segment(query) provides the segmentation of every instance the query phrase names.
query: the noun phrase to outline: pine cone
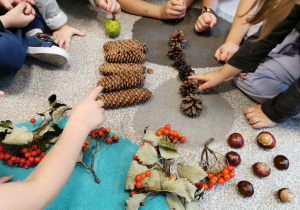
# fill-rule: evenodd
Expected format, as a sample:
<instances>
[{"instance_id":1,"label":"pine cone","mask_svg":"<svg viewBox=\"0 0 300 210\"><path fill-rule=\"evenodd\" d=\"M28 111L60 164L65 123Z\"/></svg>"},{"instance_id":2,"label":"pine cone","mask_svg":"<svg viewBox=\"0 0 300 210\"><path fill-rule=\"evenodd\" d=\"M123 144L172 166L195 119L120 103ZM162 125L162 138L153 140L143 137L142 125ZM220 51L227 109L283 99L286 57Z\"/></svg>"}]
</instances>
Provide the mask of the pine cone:
<instances>
[{"instance_id":1,"label":"pine cone","mask_svg":"<svg viewBox=\"0 0 300 210\"><path fill-rule=\"evenodd\" d=\"M178 75L182 81L188 80L188 78L187 77L192 75L192 73L195 73L194 70L192 70L190 65L185 65L178 68Z\"/></svg>"},{"instance_id":2,"label":"pine cone","mask_svg":"<svg viewBox=\"0 0 300 210\"><path fill-rule=\"evenodd\" d=\"M191 116L195 116L199 115L202 111L203 107L201 96L202 95L190 94L187 96L182 100L181 107L183 111L184 114Z\"/></svg>"},{"instance_id":3,"label":"pine cone","mask_svg":"<svg viewBox=\"0 0 300 210\"><path fill-rule=\"evenodd\" d=\"M109 63L106 63L101 65L100 64L99 71L104 75L119 74L123 72L134 72L132 71L142 74L144 73L146 68L144 65L140 64L129 63L127 64Z\"/></svg>"},{"instance_id":4,"label":"pine cone","mask_svg":"<svg viewBox=\"0 0 300 210\"><path fill-rule=\"evenodd\" d=\"M184 34L182 30L178 31L180 30L175 30L173 34L171 35L169 43L171 46L175 45L180 44L181 47L184 48L186 40L185 34Z\"/></svg>"},{"instance_id":5,"label":"pine cone","mask_svg":"<svg viewBox=\"0 0 300 210\"><path fill-rule=\"evenodd\" d=\"M106 76L102 78L97 82L97 86L101 86L103 87L103 91L101 92L111 92L116 91L129 89L138 87L142 85L145 79L145 76L139 73L133 72L125 72L116 75L112 75Z\"/></svg>"},{"instance_id":6,"label":"pine cone","mask_svg":"<svg viewBox=\"0 0 300 210\"><path fill-rule=\"evenodd\" d=\"M98 99L103 101L104 103L104 108L113 108L134 104L148 100L151 96L151 91L145 88L134 88L136 89L132 89L114 92L109 93L105 93L102 95L98 97Z\"/></svg>"},{"instance_id":7,"label":"pine cone","mask_svg":"<svg viewBox=\"0 0 300 210\"><path fill-rule=\"evenodd\" d=\"M114 49L107 52L106 53L104 57L105 58L107 62L116 63L139 63L144 60L146 59L146 55L143 53L142 52L131 49Z\"/></svg>"},{"instance_id":8,"label":"pine cone","mask_svg":"<svg viewBox=\"0 0 300 210\"><path fill-rule=\"evenodd\" d=\"M181 66L186 65L186 61L184 57L179 57L181 58L178 57L174 59L173 60L173 65L175 69L179 69Z\"/></svg>"},{"instance_id":9,"label":"pine cone","mask_svg":"<svg viewBox=\"0 0 300 210\"><path fill-rule=\"evenodd\" d=\"M184 96L184 97L190 94L190 93L193 94L195 93L198 88L198 86L196 82L191 80L187 80L185 81L184 81L182 85L181 85L179 90L180 90L182 96Z\"/></svg>"},{"instance_id":10,"label":"pine cone","mask_svg":"<svg viewBox=\"0 0 300 210\"><path fill-rule=\"evenodd\" d=\"M146 51L146 44L139 41L140 40L134 39L129 39L125 40L119 40L106 42L103 46L103 48L107 51L116 49L121 48L132 49L137 51L144 52Z\"/></svg>"},{"instance_id":11,"label":"pine cone","mask_svg":"<svg viewBox=\"0 0 300 210\"><path fill-rule=\"evenodd\" d=\"M182 47L178 44L177 45L171 46L169 51L168 52L169 57L173 60L174 59L180 59L182 56L183 51Z\"/></svg>"}]
</instances>

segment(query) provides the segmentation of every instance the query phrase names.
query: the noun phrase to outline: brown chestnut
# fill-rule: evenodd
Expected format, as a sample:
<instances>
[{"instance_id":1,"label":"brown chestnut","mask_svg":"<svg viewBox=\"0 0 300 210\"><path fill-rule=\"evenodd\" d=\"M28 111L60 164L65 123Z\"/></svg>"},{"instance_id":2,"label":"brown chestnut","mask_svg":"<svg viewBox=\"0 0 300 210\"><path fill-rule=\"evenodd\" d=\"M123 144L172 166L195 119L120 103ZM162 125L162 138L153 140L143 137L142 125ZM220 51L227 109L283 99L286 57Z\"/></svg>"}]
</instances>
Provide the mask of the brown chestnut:
<instances>
[{"instance_id":1,"label":"brown chestnut","mask_svg":"<svg viewBox=\"0 0 300 210\"><path fill-rule=\"evenodd\" d=\"M237 166L241 163L241 159L239 154L233 151L231 151L227 153L226 156L225 156L228 161L230 165Z\"/></svg>"},{"instance_id":2,"label":"brown chestnut","mask_svg":"<svg viewBox=\"0 0 300 210\"><path fill-rule=\"evenodd\" d=\"M240 148L244 146L244 140L242 135L238 133L235 133L231 134L228 138L228 143L231 147L236 148Z\"/></svg>"},{"instance_id":3,"label":"brown chestnut","mask_svg":"<svg viewBox=\"0 0 300 210\"><path fill-rule=\"evenodd\" d=\"M274 159L274 164L277 169L282 170L287 170L289 167L289 162L288 158L282 155L277 155Z\"/></svg>"},{"instance_id":4,"label":"brown chestnut","mask_svg":"<svg viewBox=\"0 0 300 210\"><path fill-rule=\"evenodd\" d=\"M287 188L283 188L279 190L278 189L277 195L281 201L286 202L291 202L293 199L293 192Z\"/></svg>"},{"instance_id":5,"label":"brown chestnut","mask_svg":"<svg viewBox=\"0 0 300 210\"><path fill-rule=\"evenodd\" d=\"M271 133L267 132L263 132L259 133L259 134L257 138L258 144L266 149L271 149L275 147L276 143L276 141L274 137Z\"/></svg>"},{"instance_id":6,"label":"brown chestnut","mask_svg":"<svg viewBox=\"0 0 300 210\"><path fill-rule=\"evenodd\" d=\"M254 194L254 190L253 186L250 182L243 180L244 181L240 181L238 184L238 189L240 193L241 194L246 197L250 197Z\"/></svg>"},{"instance_id":7,"label":"brown chestnut","mask_svg":"<svg viewBox=\"0 0 300 210\"><path fill-rule=\"evenodd\" d=\"M271 169L267 164L260 162L256 162L258 163L253 164L252 168L254 173L258 176L262 177L266 177L270 175L271 171Z\"/></svg>"}]
</instances>

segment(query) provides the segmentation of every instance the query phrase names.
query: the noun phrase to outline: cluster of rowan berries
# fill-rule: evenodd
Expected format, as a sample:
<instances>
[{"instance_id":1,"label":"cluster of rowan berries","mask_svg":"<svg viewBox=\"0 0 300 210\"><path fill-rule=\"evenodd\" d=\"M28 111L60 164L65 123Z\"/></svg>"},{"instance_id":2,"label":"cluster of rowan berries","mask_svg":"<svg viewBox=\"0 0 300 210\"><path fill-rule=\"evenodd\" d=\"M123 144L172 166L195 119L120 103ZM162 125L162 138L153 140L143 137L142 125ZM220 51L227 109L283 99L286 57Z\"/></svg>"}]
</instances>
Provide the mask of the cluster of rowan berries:
<instances>
[{"instance_id":1,"label":"cluster of rowan berries","mask_svg":"<svg viewBox=\"0 0 300 210\"><path fill-rule=\"evenodd\" d=\"M182 135L183 134L176 132L178 131L171 130L171 126L168 124L163 128L161 128L156 131L156 135L159 136L163 135L167 137L169 141L176 144L177 142L178 144L178 141L184 142L186 141L186 137Z\"/></svg>"},{"instance_id":2,"label":"cluster of rowan berries","mask_svg":"<svg viewBox=\"0 0 300 210\"><path fill-rule=\"evenodd\" d=\"M206 172L208 176L209 182L205 184L201 182L198 182L194 184L201 189L203 188L205 190L213 188L213 187L217 182L221 185L222 185L227 181L234 177L235 175L234 170L234 166L230 165L225 165L225 166L222 171L219 170L215 172L217 173L210 172Z\"/></svg>"},{"instance_id":3,"label":"cluster of rowan berries","mask_svg":"<svg viewBox=\"0 0 300 210\"><path fill-rule=\"evenodd\" d=\"M97 139L98 137L102 138L106 138L107 145L113 142L114 141L118 142L119 140L119 138L117 134L114 134L111 139L111 137L107 137L110 133L111 132L110 128L106 128L103 127L95 129L89 133L89 137L90 135L93 139ZM88 139L83 145L82 149L85 153L87 150L87 146L90 146L91 143Z\"/></svg>"},{"instance_id":4,"label":"cluster of rowan berries","mask_svg":"<svg viewBox=\"0 0 300 210\"><path fill-rule=\"evenodd\" d=\"M33 145L28 147L23 147L19 150L20 156L15 155L17 154L10 153L4 149L3 145L0 145L0 159L1 159L5 160L8 165L17 165L20 167L29 168L31 164L32 165L37 165L43 158L46 154L45 152L41 152L37 145Z\"/></svg>"},{"instance_id":5,"label":"cluster of rowan berries","mask_svg":"<svg viewBox=\"0 0 300 210\"><path fill-rule=\"evenodd\" d=\"M151 174L151 172L152 171L148 170L146 172L136 175L135 179L136 183L135 186L137 189L142 187L143 185L141 181L147 176L148 178ZM135 192L134 190L130 192L131 197L132 196L136 193Z\"/></svg>"}]
</instances>

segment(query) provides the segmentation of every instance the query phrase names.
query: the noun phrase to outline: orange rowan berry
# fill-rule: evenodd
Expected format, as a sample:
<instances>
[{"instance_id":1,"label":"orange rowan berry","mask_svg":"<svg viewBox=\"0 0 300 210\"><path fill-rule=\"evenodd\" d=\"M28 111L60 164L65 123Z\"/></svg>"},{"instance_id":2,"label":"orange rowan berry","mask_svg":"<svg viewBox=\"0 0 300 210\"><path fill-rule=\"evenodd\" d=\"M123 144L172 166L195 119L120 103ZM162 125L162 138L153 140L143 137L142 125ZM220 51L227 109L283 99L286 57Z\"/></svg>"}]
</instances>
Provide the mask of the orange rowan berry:
<instances>
[{"instance_id":1,"label":"orange rowan berry","mask_svg":"<svg viewBox=\"0 0 300 210\"><path fill-rule=\"evenodd\" d=\"M89 140L84 143L89 146L90 146L91 142Z\"/></svg>"},{"instance_id":2,"label":"orange rowan berry","mask_svg":"<svg viewBox=\"0 0 300 210\"><path fill-rule=\"evenodd\" d=\"M171 179L175 177L175 176L171 174L169 177Z\"/></svg>"}]
</instances>

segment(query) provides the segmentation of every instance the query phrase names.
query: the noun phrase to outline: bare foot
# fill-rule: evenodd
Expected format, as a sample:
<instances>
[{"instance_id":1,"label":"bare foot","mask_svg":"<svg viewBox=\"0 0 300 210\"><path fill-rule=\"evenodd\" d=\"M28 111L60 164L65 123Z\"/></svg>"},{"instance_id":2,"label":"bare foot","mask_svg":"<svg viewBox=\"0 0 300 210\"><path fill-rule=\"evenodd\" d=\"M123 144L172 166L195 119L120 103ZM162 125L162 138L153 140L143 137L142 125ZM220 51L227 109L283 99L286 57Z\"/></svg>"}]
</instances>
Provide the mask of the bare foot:
<instances>
[{"instance_id":1,"label":"bare foot","mask_svg":"<svg viewBox=\"0 0 300 210\"><path fill-rule=\"evenodd\" d=\"M244 111L244 113L246 116L249 122L252 126L254 128L271 127L272 127L277 124L276 123L270 120L263 112L261 108L261 105L257 105L255 106L246 108Z\"/></svg>"},{"instance_id":2,"label":"bare foot","mask_svg":"<svg viewBox=\"0 0 300 210\"><path fill-rule=\"evenodd\" d=\"M13 176L11 175L7 175L9 176L0 177L0 184L3 184L7 182L13 178Z\"/></svg>"}]
</instances>

